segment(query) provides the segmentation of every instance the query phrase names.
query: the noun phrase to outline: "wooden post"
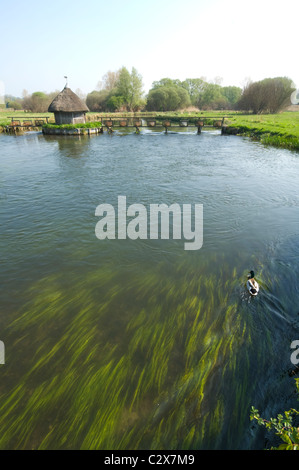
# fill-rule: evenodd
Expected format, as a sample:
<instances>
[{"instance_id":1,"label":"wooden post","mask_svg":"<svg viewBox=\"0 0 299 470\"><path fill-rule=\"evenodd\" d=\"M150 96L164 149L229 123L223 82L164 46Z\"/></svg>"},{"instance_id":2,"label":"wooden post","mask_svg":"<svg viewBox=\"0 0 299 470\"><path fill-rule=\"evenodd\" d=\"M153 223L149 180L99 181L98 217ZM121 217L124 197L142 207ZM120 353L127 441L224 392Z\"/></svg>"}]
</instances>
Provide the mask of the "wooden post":
<instances>
[{"instance_id":1,"label":"wooden post","mask_svg":"<svg viewBox=\"0 0 299 470\"><path fill-rule=\"evenodd\" d=\"M172 126L171 125L171 122L169 121L164 121L163 126L164 124L165 130L165 134L168 134L168 127Z\"/></svg>"},{"instance_id":2,"label":"wooden post","mask_svg":"<svg viewBox=\"0 0 299 470\"><path fill-rule=\"evenodd\" d=\"M197 134L201 134L201 128L202 128L204 124L203 120L199 120L197 123L197 126L198 130Z\"/></svg>"},{"instance_id":3,"label":"wooden post","mask_svg":"<svg viewBox=\"0 0 299 470\"><path fill-rule=\"evenodd\" d=\"M221 133L223 136L224 131L223 133L224 126L224 123L225 117L222 118L221 129Z\"/></svg>"}]
</instances>

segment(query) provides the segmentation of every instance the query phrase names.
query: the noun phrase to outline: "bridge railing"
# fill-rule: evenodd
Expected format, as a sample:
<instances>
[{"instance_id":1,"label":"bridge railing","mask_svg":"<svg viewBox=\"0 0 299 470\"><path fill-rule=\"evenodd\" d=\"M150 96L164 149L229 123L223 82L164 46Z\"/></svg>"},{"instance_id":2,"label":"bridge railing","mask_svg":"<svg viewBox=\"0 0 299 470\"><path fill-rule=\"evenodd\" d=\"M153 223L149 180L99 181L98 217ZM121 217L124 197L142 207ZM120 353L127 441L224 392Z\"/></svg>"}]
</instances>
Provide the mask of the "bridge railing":
<instances>
[{"instance_id":1,"label":"bridge railing","mask_svg":"<svg viewBox=\"0 0 299 470\"><path fill-rule=\"evenodd\" d=\"M29 118L25 116L20 117L16 116L8 116L8 119L11 119L11 123L10 126L15 127L42 127L45 123L49 123L50 116L42 116L44 117L38 116L30 116Z\"/></svg>"},{"instance_id":2,"label":"bridge railing","mask_svg":"<svg viewBox=\"0 0 299 470\"><path fill-rule=\"evenodd\" d=\"M97 115L96 120L103 122L103 126L110 128L115 127L162 127L166 128L171 127L195 127L200 128L205 127L218 128L222 128L226 117L224 116L206 116L202 117L196 116L190 116L186 117L178 116L165 116L159 115L152 113L154 114L148 115L129 116L127 115ZM93 117L89 117L89 120L95 120L94 115Z\"/></svg>"}]
</instances>

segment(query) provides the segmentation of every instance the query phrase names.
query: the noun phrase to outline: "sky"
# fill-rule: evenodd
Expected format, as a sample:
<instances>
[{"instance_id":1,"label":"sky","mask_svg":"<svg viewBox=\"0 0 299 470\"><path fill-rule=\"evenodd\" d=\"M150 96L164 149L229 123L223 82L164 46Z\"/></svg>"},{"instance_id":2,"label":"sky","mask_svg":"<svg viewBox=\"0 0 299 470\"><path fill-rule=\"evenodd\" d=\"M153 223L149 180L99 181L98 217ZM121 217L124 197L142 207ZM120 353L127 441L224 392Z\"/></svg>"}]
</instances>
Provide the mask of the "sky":
<instances>
[{"instance_id":1,"label":"sky","mask_svg":"<svg viewBox=\"0 0 299 470\"><path fill-rule=\"evenodd\" d=\"M11 2L0 0L1 33L0 90L21 98L24 90L30 93L37 91L50 92L63 89L66 82L63 76L68 76L68 86L75 91L79 89L86 94L96 89L98 83L109 70L115 71L124 66L130 71L134 66L143 78L144 91L148 92L153 82L168 77L174 79L199 78L204 77L208 81L220 80L222 86L232 85L242 87L250 80L255 81L270 77L287 76L299 87L298 45L298 0L245 0L104 0L52 0L47 2L31 0L15 0Z\"/></svg>"}]
</instances>

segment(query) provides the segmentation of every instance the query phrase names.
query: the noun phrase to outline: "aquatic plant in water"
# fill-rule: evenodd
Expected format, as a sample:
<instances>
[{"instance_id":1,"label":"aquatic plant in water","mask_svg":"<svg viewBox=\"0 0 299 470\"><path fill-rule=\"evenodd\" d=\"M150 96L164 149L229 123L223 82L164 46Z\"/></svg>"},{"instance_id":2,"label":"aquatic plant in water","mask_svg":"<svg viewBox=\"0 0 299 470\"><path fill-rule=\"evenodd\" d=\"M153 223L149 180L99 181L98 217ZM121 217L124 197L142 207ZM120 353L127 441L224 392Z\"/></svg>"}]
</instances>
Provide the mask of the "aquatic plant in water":
<instances>
[{"instance_id":1,"label":"aquatic plant in water","mask_svg":"<svg viewBox=\"0 0 299 470\"><path fill-rule=\"evenodd\" d=\"M250 371L249 356L253 349L250 320L244 313L236 291L241 283L236 270L222 264L223 276L212 274L204 263L200 269L179 262L171 275L164 276L165 267L163 262L154 268L144 269L141 275L134 273L123 275L107 266L91 270L82 277L78 273L72 278L71 287L63 276L58 274L40 280L31 286L28 301L21 312L16 312L7 332L7 341L13 354L9 359L11 373L4 372L0 388L0 403L1 448L114 449L185 449L214 447L224 439L229 447L246 418L249 391L256 381ZM227 422L227 402L234 403L235 412ZM238 378L242 366L242 381ZM230 278L230 285L224 280Z\"/></svg>"}]
</instances>

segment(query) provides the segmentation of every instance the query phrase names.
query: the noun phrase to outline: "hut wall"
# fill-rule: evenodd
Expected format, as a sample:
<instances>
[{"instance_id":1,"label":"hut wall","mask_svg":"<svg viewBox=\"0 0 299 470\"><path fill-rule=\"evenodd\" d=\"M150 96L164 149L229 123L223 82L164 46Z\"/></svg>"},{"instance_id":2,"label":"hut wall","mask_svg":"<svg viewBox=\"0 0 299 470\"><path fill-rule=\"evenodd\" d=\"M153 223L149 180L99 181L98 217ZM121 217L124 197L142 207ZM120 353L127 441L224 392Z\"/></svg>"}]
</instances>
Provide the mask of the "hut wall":
<instances>
[{"instance_id":1,"label":"hut wall","mask_svg":"<svg viewBox=\"0 0 299 470\"><path fill-rule=\"evenodd\" d=\"M86 114L85 112L81 113L69 112L55 112L55 123L58 125L66 124L70 124L85 123L86 121Z\"/></svg>"},{"instance_id":2,"label":"hut wall","mask_svg":"<svg viewBox=\"0 0 299 470\"><path fill-rule=\"evenodd\" d=\"M86 121L86 113L73 113L73 122L74 124L79 123L85 123Z\"/></svg>"}]
</instances>

